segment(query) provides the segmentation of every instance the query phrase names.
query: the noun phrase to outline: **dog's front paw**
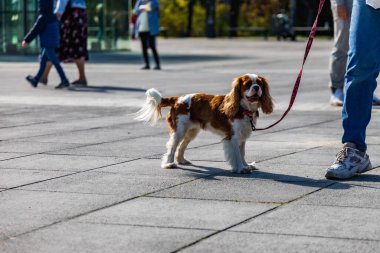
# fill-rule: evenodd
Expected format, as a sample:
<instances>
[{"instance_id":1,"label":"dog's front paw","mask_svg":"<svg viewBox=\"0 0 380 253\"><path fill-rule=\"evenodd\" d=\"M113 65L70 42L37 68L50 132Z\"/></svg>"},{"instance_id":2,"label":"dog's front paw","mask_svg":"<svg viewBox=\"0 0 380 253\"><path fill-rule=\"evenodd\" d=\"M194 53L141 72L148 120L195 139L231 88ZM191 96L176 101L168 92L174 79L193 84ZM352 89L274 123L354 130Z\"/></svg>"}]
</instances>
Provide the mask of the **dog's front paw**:
<instances>
[{"instance_id":1,"label":"dog's front paw","mask_svg":"<svg viewBox=\"0 0 380 253\"><path fill-rule=\"evenodd\" d=\"M161 168L168 169L177 168L177 164L173 163L162 163L161 166Z\"/></svg>"},{"instance_id":2,"label":"dog's front paw","mask_svg":"<svg viewBox=\"0 0 380 253\"><path fill-rule=\"evenodd\" d=\"M251 169L252 170L258 170L256 166L256 162L251 162L249 165L249 166Z\"/></svg>"}]
</instances>

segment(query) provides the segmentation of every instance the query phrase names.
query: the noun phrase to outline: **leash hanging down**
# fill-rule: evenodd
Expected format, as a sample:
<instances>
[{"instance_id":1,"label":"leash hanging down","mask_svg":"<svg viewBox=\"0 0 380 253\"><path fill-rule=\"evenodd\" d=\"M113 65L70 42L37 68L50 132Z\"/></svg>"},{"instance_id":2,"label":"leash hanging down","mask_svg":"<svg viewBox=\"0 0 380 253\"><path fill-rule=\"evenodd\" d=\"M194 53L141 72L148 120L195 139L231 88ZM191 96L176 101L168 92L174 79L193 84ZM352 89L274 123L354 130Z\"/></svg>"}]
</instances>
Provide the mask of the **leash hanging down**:
<instances>
[{"instance_id":1,"label":"leash hanging down","mask_svg":"<svg viewBox=\"0 0 380 253\"><path fill-rule=\"evenodd\" d=\"M255 131L266 130L276 125L282 121L289 112L291 109L297 96L298 90L302 76L303 72L304 65L308 56L310 50L314 39L317 27L318 20L321 12L324 5L325 0L320 0L319 5L318 13L317 14L315 20L308 38L308 41L306 46L302 65L295 83L293 89L290 101L288 107L284 113L281 118L272 124L264 128L256 128L251 119L251 123L252 131Z\"/></svg>"}]
</instances>

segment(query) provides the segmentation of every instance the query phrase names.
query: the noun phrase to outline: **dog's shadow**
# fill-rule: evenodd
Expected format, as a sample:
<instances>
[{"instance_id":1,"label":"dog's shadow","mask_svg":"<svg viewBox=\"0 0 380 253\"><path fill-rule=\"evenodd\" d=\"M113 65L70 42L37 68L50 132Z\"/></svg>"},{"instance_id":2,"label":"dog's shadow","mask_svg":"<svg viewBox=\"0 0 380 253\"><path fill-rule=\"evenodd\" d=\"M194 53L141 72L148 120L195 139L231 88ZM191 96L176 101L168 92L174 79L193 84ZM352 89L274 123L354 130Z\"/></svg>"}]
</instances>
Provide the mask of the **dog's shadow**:
<instances>
[{"instance_id":1,"label":"dog's shadow","mask_svg":"<svg viewBox=\"0 0 380 253\"><path fill-rule=\"evenodd\" d=\"M196 178L201 178L205 180L220 180L221 177L233 178L237 178L257 180L267 180L274 181L286 184L296 185L305 187L328 186L334 185L334 190L342 190L351 188L351 186L355 186L355 182L380 182L380 175L368 174L362 174L350 179L349 181L339 180L317 179L312 178L293 175L276 173L270 172L265 171L258 168L254 169L251 173L247 174L237 174L230 171L214 167L204 166L192 164L188 165L182 165L176 168L190 173Z\"/></svg>"}]
</instances>

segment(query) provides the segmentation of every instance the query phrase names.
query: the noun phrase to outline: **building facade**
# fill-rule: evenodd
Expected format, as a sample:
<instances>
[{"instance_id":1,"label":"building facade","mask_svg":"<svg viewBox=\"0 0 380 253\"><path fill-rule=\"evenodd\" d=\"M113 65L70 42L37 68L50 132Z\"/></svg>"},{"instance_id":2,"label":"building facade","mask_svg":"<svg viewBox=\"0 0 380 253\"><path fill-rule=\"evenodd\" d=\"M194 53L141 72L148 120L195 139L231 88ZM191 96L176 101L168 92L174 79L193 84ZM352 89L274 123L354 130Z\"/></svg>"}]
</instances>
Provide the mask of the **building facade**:
<instances>
[{"instance_id":1,"label":"building facade","mask_svg":"<svg viewBox=\"0 0 380 253\"><path fill-rule=\"evenodd\" d=\"M129 41L129 15L131 8L131 0L88 0L87 5L88 19L89 27L88 48L93 51L108 50L128 50L130 46ZM21 48L21 43L25 35L29 30L35 21L38 14L38 0L0 0L0 54L9 53L33 53L38 52L38 41L33 41L29 47L25 49Z\"/></svg>"}]
</instances>

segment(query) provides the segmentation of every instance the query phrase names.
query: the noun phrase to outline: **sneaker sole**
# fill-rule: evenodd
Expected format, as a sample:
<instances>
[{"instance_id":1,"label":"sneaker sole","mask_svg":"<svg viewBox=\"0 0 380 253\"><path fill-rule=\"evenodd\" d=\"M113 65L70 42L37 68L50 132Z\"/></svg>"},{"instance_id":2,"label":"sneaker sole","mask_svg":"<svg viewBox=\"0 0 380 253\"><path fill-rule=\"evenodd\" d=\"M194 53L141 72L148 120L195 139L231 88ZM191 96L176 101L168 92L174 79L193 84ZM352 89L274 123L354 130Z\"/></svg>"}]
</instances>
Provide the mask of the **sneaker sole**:
<instances>
[{"instance_id":1,"label":"sneaker sole","mask_svg":"<svg viewBox=\"0 0 380 253\"><path fill-rule=\"evenodd\" d=\"M337 179L342 180L349 179L355 176L363 173L373 169L372 164L371 166L370 160L367 165L363 168L366 168L362 170L358 170L357 172L350 174L352 175L343 176L339 176L335 175L332 171L327 171L325 175L325 178L328 179Z\"/></svg>"}]
</instances>

